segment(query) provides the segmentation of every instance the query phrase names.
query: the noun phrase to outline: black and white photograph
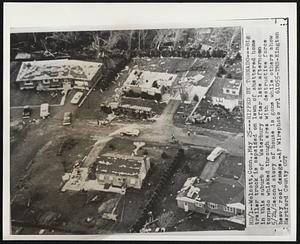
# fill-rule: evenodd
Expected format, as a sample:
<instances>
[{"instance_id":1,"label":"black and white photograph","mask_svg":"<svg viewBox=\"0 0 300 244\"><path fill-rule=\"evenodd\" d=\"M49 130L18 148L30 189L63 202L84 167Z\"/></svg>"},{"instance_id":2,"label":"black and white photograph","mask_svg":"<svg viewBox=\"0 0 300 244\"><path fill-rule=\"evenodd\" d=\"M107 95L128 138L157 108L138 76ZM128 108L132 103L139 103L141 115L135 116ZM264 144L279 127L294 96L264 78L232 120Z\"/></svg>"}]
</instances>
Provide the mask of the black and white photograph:
<instances>
[{"instance_id":1,"label":"black and white photograph","mask_svg":"<svg viewBox=\"0 0 300 244\"><path fill-rule=\"evenodd\" d=\"M11 74L10 87L11 153L11 211L12 231L16 234L108 234L112 233L220 230L243 230L245 225L243 123L241 33L241 27L208 27L196 29L154 29L132 30L20 33L11 33Z\"/></svg>"}]
</instances>

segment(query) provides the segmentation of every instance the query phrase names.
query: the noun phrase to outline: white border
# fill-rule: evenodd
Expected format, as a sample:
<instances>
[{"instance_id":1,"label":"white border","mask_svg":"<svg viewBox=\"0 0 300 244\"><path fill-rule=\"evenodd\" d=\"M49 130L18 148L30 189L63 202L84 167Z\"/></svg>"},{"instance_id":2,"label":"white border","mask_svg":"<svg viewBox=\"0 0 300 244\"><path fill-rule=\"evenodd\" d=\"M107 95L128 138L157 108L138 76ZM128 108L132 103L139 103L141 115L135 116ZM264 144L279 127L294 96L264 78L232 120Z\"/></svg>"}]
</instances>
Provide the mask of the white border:
<instances>
[{"instance_id":1,"label":"white border","mask_svg":"<svg viewBox=\"0 0 300 244\"><path fill-rule=\"evenodd\" d=\"M4 132L3 143L4 147L3 158L3 239L14 239L24 240L39 239L58 240L63 239L78 240L174 240L273 240L277 241L296 240L296 214L292 214L292 231L290 236L248 236L239 231L194 232L156 234L118 234L106 236L92 235L60 236L13 236L9 234L8 216L10 200L9 195L9 81L9 36L10 30L17 31L19 27L30 32L34 26L46 30L77 30L108 29L171 28L236 25L247 22L236 20L262 18L289 17L289 28L290 72L291 132L291 163L291 172L296 172L296 149L297 142L296 133L297 104L296 95L297 78L296 67L297 61L296 52L297 48L296 35L296 4L290 3L248 3L244 4L230 3L207 3L203 4L163 3L138 4L134 3L129 4L71 3L4 3L4 28L3 33L4 41L3 54L4 73L3 128ZM296 212L296 173L291 176L291 209ZM222 21L233 19L237 21Z\"/></svg>"}]
</instances>

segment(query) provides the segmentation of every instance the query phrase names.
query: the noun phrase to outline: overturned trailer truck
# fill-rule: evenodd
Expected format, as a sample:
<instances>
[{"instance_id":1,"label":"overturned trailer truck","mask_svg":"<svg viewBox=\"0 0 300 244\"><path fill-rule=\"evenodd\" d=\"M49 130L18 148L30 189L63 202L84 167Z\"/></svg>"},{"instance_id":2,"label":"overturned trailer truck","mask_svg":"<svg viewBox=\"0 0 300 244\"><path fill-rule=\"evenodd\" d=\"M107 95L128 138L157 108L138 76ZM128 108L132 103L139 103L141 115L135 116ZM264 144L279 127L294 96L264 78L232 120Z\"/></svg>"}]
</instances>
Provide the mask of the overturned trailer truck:
<instances>
[{"instance_id":1,"label":"overturned trailer truck","mask_svg":"<svg viewBox=\"0 0 300 244\"><path fill-rule=\"evenodd\" d=\"M153 117L155 114L150 107L139 106L126 104L112 103L108 103L110 104L101 104L100 107L102 112L110 114L110 113L114 113L116 115L124 115L135 118L143 119L147 119Z\"/></svg>"}]
</instances>

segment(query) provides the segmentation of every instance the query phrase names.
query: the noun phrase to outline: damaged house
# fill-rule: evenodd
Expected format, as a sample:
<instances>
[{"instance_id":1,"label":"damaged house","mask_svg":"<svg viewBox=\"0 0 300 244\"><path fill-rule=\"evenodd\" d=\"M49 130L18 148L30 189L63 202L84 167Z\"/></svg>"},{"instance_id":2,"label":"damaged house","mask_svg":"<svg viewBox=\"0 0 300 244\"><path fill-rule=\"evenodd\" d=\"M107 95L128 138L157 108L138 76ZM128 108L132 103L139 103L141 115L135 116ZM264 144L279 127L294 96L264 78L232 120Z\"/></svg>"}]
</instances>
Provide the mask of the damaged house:
<instances>
[{"instance_id":1,"label":"damaged house","mask_svg":"<svg viewBox=\"0 0 300 244\"><path fill-rule=\"evenodd\" d=\"M207 96L211 98L214 105L221 105L225 107L227 109L231 111L236 107L242 105L242 81L240 80L216 77L214 81L207 94Z\"/></svg>"},{"instance_id":2,"label":"damaged house","mask_svg":"<svg viewBox=\"0 0 300 244\"><path fill-rule=\"evenodd\" d=\"M19 85L21 90L27 89L46 90L63 90L66 83L71 87L83 90L90 88L94 82L101 78L101 63L91 62L76 60L61 59L59 60L46 60L34 61L22 62L16 81Z\"/></svg>"},{"instance_id":3,"label":"damaged house","mask_svg":"<svg viewBox=\"0 0 300 244\"><path fill-rule=\"evenodd\" d=\"M183 209L186 211L193 211L204 214L211 214L211 213L227 217L239 216L243 216L245 212L245 206L244 191L245 185L244 166L243 159L238 157L227 154L223 148L216 147L207 158L206 164L200 176L188 178L179 192L176 198L178 207Z\"/></svg>"},{"instance_id":4,"label":"damaged house","mask_svg":"<svg viewBox=\"0 0 300 244\"><path fill-rule=\"evenodd\" d=\"M198 212L203 214L207 214L212 213L230 217L232 216L244 214L245 210L244 195L244 188L242 184L237 180L223 177L220 176L209 182L203 182L200 178L196 177L188 178L183 187L178 194L176 198L178 207L183 209L186 211L193 211Z\"/></svg>"},{"instance_id":5,"label":"damaged house","mask_svg":"<svg viewBox=\"0 0 300 244\"><path fill-rule=\"evenodd\" d=\"M108 104L102 104L100 105L101 111L102 111L109 114L112 113L116 114L114 115L119 115L124 114L128 115L131 117L139 118L143 118L146 119L151 117L155 114L150 107L141 106L125 104L121 104L116 102L112 102Z\"/></svg>"},{"instance_id":6,"label":"damaged house","mask_svg":"<svg viewBox=\"0 0 300 244\"><path fill-rule=\"evenodd\" d=\"M96 163L96 169L95 173L96 179L87 181L85 187L86 190L95 190L117 192L125 193L126 188L133 188L140 189L145 178L150 168L150 158L144 157L125 155L107 153L102 155L98 156Z\"/></svg>"},{"instance_id":7,"label":"damaged house","mask_svg":"<svg viewBox=\"0 0 300 244\"><path fill-rule=\"evenodd\" d=\"M176 74L163 73L159 72L154 72L137 70L133 70L128 77L124 84L122 89L124 94L131 97L139 97L151 99L161 100L163 94L170 89L177 76Z\"/></svg>"}]
</instances>

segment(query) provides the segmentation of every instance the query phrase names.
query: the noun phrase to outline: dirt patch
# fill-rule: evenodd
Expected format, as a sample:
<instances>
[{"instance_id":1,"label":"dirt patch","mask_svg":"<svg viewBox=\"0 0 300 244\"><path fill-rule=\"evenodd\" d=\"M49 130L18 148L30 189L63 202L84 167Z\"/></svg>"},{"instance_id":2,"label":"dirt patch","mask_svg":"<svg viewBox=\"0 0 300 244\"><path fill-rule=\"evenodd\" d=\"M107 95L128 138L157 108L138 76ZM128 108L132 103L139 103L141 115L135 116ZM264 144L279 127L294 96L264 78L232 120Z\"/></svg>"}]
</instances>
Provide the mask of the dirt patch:
<instances>
[{"instance_id":1,"label":"dirt patch","mask_svg":"<svg viewBox=\"0 0 300 244\"><path fill-rule=\"evenodd\" d=\"M119 154L131 155L131 154L135 147L132 140L117 138L113 138L112 140L107 143L101 151L100 153L102 154L116 152Z\"/></svg>"}]
</instances>

